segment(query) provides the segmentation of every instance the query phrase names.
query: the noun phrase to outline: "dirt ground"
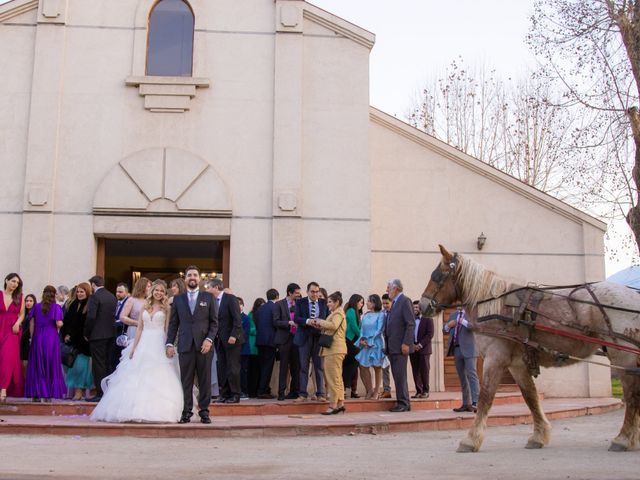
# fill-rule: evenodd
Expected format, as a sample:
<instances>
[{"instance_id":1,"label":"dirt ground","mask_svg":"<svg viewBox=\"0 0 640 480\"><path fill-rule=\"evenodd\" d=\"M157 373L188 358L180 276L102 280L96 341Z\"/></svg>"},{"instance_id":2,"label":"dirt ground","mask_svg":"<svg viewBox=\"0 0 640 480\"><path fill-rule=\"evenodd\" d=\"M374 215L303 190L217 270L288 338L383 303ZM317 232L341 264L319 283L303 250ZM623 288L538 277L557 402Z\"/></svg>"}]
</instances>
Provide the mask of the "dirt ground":
<instances>
[{"instance_id":1,"label":"dirt ground","mask_svg":"<svg viewBox=\"0 0 640 480\"><path fill-rule=\"evenodd\" d=\"M489 428L481 452L474 454L458 454L454 452L465 432L457 431L325 437L292 437L209 439L155 439L92 437L66 437L19 435L0 435L0 479L30 479L53 478L76 479L213 479L342 479L381 478L462 480L467 479L515 479L519 480L594 479L640 480L640 451L617 453L607 451L609 443L621 426L623 410L610 413L553 422L553 431L551 445L541 450L527 450L523 448L532 427L527 425Z\"/></svg>"}]
</instances>

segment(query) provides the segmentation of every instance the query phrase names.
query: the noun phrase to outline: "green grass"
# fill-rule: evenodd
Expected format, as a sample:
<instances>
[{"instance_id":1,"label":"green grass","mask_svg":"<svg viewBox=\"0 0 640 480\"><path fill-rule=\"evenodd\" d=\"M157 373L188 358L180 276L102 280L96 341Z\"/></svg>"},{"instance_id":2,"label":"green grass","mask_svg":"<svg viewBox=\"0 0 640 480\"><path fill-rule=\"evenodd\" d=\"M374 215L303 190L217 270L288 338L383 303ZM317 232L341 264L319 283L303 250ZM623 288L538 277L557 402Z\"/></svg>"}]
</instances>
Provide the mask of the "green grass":
<instances>
[{"instance_id":1,"label":"green grass","mask_svg":"<svg viewBox=\"0 0 640 480\"><path fill-rule=\"evenodd\" d=\"M614 378L612 380L612 393L614 397L618 398L622 398L623 394L622 387L620 379Z\"/></svg>"}]
</instances>

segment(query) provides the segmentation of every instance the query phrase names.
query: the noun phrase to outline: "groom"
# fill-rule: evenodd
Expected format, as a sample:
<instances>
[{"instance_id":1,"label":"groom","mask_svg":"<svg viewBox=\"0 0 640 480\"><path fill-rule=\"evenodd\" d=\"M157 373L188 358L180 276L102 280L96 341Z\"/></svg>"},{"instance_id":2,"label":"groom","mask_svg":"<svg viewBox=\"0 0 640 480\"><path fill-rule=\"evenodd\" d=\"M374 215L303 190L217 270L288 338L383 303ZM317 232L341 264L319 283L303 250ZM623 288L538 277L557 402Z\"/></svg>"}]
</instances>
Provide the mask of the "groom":
<instances>
[{"instance_id":1,"label":"groom","mask_svg":"<svg viewBox=\"0 0 640 480\"><path fill-rule=\"evenodd\" d=\"M211 399L211 383L212 345L218 329L217 315L215 300L211 294L206 292L200 292L198 288L200 277L199 269L195 266L188 266L185 273L185 280L188 288L186 293L175 296L173 301L168 329L166 345L166 356L172 358L175 354L174 342L178 335L178 348L181 379L184 397L184 407L179 423L189 423L192 415L193 403L193 392L194 377L197 373L199 388L198 406L201 422L206 424L211 423L208 409Z\"/></svg>"}]
</instances>

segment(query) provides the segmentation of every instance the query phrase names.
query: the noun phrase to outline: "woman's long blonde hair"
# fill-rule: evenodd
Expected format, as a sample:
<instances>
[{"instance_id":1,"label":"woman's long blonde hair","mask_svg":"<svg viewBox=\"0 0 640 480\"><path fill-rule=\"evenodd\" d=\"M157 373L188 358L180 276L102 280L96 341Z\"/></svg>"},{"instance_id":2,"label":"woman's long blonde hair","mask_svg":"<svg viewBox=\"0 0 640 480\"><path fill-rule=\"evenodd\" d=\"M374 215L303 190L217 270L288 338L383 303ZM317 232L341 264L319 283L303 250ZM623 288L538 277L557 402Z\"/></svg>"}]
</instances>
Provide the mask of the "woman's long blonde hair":
<instances>
[{"instance_id":1,"label":"woman's long blonde hair","mask_svg":"<svg viewBox=\"0 0 640 480\"><path fill-rule=\"evenodd\" d=\"M167 293L167 285L165 281L161 279L156 279L158 280L153 281L152 286L148 295L145 300L144 308L151 316L154 301L153 294L158 287L163 287L165 294L163 301L161 303L161 308L165 315L165 324L164 329L167 330L168 323L169 319L169 312L170 308L169 301Z\"/></svg>"}]
</instances>

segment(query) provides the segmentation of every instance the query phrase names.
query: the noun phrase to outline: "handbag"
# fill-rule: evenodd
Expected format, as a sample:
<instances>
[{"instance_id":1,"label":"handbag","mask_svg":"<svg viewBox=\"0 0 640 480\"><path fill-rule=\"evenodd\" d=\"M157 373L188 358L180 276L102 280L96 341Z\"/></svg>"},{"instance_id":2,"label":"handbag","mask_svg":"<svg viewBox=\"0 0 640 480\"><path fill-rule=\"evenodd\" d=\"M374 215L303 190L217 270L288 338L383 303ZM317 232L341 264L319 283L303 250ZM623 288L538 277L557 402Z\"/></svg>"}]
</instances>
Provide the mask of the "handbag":
<instances>
[{"instance_id":1,"label":"handbag","mask_svg":"<svg viewBox=\"0 0 640 480\"><path fill-rule=\"evenodd\" d=\"M63 342L60 347L61 355L61 360L63 365L69 368L72 368L75 362L77 356L79 352L75 347L69 344Z\"/></svg>"},{"instance_id":2,"label":"handbag","mask_svg":"<svg viewBox=\"0 0 640 480\"><path fill-rule=\"evenodd\" d=\"M124 348L128 346L129 339L127 335L127 328L125 328L122 334L116 337L116 345L120 347Z\"/></svg>"},{"instance_id":3,"label":"handbag","mask_svg":"<svg viewBox=\"0 0 640 480\"><path fill-rule=\"evenodd\" d=\"M338 327L333 333L334 334L320 334L318 341L318 344L320 347L329 348L331 347L334 335L341 326L344 321L344 317L343 320Z\"/></svg>"}]
</instances>

